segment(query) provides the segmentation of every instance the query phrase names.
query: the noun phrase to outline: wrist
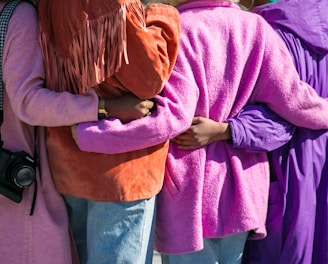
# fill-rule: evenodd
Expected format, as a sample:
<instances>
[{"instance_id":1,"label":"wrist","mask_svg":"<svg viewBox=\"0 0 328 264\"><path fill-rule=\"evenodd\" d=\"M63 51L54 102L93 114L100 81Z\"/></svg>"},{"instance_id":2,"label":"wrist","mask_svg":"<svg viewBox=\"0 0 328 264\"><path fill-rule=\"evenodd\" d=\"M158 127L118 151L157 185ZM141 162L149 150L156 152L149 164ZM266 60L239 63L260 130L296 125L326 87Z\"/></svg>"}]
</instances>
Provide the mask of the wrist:
<instances>
[{"instance_id":1,"label":"wrist","mask_svg":"<svg viewBox=\"0 0 328 264\"><path fill-rule=\"evenodd\" d=\"M108 113L106 109L106 100L103 98L99 98L98 105L98 120L100 120L108 118Z\"/></svg>"},{"instance_id":2,"label":"wrist","mask_svg":"<svg viewBox=\"0 0 328 264\"><path fill-rule=\"evenodd\" d=\"M230 140L232 139L232 135L231 128L229 123L223 123L223 128L224 134L223 132L224 140Z\"/></svg>"},{"instance_id":3,"label":"wrist","mask_svg":"<svg viewBox=\"0 0 328 264\"><path fill-rule=\"evenodd\" d=\"M216 141L223 140L231 140L232 136L231 133L231 129L229 123L221 122L223 123L219 122L217 124L217 132L215 138Z\"/></svg>"}]
</instances>

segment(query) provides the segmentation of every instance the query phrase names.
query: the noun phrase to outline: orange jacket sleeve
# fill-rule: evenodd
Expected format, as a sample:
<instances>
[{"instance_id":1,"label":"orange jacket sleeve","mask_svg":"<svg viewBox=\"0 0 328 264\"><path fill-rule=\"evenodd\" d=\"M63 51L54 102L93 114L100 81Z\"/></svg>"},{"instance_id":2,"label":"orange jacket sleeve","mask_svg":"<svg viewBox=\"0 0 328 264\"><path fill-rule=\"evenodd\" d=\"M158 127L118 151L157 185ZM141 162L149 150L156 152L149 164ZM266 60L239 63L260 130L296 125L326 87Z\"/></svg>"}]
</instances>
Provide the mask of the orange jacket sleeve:
<instances>
[{"instance_id":1,"label":"orange jacket sleeve","mask_svg":"<svg viewBox=\"0 0 328 264\"><path fill-rule=\"evenodd\" d=\"M136 17L134 11L128 8L126 17L127 23L126 27L127 33L127 45L128 65L124 61L121 67L117 73L105 82L107 85L116 87L130 92L143 99L152 98L162 90L171 73L177 56L180 33L180 23L178 11L174 7L162 4L151 4L145 8L145 16L146 26L142 24L142 20Z\"/></svg>"}]
</instances>

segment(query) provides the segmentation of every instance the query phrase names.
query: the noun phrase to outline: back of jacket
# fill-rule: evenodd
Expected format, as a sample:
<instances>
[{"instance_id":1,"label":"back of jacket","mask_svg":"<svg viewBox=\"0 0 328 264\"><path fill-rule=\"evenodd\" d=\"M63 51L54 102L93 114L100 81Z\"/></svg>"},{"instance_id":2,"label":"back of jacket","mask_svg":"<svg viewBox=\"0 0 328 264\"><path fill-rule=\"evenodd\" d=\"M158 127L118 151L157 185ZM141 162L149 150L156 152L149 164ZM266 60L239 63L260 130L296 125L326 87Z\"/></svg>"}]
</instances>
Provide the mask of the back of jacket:
<instances>
[{"instance_id":1,"label":"back of jacket","mask_svg":"<svg viewBox=\"0 0 328 264\"><path fill-rule=\"evenodd\" d=\"M140 1L128 0L120 1L97 1L92 4L87 1L81 6L82 1L40 1L39 12L41 23L41 42L45 56L46 71L49 88L60 91L65 90L82 93L91 88L95 88L101 97L107 98L121 95L129 92L143 99L149 99L160 93L172 70L176 59L180 32L179 16L176 9L168 5L152 4L144 10ZM133 201L152 197L160 191L163 182L165 161L168 148L168 144L164 141L157 145L133 151L115 154L101 154L81 151L73 140L70 127L53 127L48 129L47 142L49 157L55 183L59 192L77 197L103 201ZM61 45L57 45L57 49L51 50L58 43L68 44L61 39L60 30L63 25L62 17L56 16L61 11L60 6L68 14L75 13L81 21L82 29L73 34L72 47L67 45L66 49L60 49ZM109 10L97 20L84 21L84 6L88 7L89 15L96 11L104 12L98 7L104 5ZM106 2L118 8L117 13L106 6ZM74 3L81 8L75 11L69 8ZM48 21L48 14L56 14ZM122 45L124 51L116 52L116 48L120 49ZM64 56L66 52L58 53L63 50L68 51L68 57ZM90 42L94 45L88 46L82 45ZM120 33L117 41L116 30ZM64 16L66 20L70 20L70 16ZM102 142L103 146L111 142ZM108 15L108 21L104 18Z\"/></svg>"}]
</instances>

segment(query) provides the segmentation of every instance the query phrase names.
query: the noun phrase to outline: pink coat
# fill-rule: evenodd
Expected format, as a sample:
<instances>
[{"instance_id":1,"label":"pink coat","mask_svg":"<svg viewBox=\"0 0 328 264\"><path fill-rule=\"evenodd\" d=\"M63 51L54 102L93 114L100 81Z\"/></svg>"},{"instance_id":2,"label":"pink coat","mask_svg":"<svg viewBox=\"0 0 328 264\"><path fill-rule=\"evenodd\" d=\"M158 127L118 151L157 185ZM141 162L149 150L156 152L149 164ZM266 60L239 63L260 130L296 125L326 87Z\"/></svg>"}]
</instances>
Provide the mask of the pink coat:
<instances>
[{"instance_id":1,"label":"pink coat","mask_svg":"<svg viewBox=\"0 0 328 264\"><path fill-rule=\"evenodd\" d=\"M185 4L179 7L181 20L181 40L177 63L170 79L163 92L164 97L158 97L157 111L150 116L124 125L117 120L105 120L98 123L79 124L78 135L80 148L86 151L112 153L146 147L160 142L174 136L189 125L194 115L203 116L219 121L224 121L240 112L244 106L258 102L266 103L271 109L293 124L309 128L318 129L328 128L328 109L327 101L317 96L314 90L306 84L301 82L285 44L261 16L242 11L235 4L219 1L199 1ZM265 220L267 211L269 180L269 170L266 153L247 153L232 147L230 143L221 141L193 151L181 151L171 142L167 159L164 186L158 197L156 248L159 252L173 254L197 251L203 249L203 238L218 238L241 232L250 231L250 239L262 238L266 235Z\"/></svg>"},{"instance_id":2,"label":"pink coat","mask_svg":"<svg viewBox=\"0 0 328 264\"><path fill-rule=\"evenodd\" d=\"M4 121L1 127L1 138L4 142L4 147L12 151L25 151L33 156L34 142L33 125L48 126L71 125L83 121L92 121L97 120L97 114L98 100L96 94L91 93L87 96L76 97L68 93L59 94L43 88L44 82L44 72L42 56L38 40L38 23L36 10L30 3L22 2L16 9L10 21L4 49L3 64L3 78L5 86L4 99ZM0 263L7 264L71 264L71 253L68 228L68 219L64 202L62 198L55 189L50 172L45 145L45 129L39 126L37 143L39 151L41 167L41 177L37 171L38 190L34 213L30 217L34 185L24 190L22 202L16 203L0 195ZM0 11L5 4L0 2Z\"/></svg>"}]
</instances>

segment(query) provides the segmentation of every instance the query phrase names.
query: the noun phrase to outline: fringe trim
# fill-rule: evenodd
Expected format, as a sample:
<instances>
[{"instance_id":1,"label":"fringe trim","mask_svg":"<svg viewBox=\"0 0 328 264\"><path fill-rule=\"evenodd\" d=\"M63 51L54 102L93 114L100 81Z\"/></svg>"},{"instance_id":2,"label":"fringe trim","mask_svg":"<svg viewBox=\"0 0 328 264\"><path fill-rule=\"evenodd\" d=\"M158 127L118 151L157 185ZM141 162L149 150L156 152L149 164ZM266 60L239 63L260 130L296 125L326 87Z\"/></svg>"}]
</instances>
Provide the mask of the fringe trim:
<instances>
[{"instance_id":1,"label":"fringe trim","mask_svg":"<svg viewBox=\"0 0 328 264\"><path fill-rule=\"evenodd\" d=\"M123 58L126 64L128 64L126 24L126 15L127 9L132 12L138 20L144 21L144 12L142 6L137 9L134 1L121 4L119 10L96 20L86 21L83 28L73 39L73 43L71 43L69 58L63 58L58 55L54 46L49 40L47 33L41 30L40 35L40 42L43 50L43 54L46 70L46 87L52 90L59 91L68 91L82 94L91 88L95 88L107 78L111 76L121 68Z\"/></svg>"}]
</instances>

